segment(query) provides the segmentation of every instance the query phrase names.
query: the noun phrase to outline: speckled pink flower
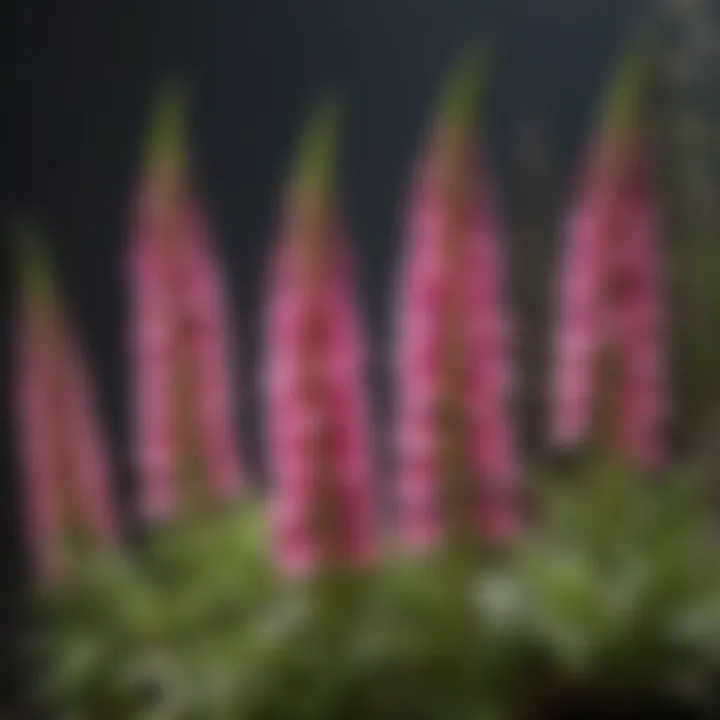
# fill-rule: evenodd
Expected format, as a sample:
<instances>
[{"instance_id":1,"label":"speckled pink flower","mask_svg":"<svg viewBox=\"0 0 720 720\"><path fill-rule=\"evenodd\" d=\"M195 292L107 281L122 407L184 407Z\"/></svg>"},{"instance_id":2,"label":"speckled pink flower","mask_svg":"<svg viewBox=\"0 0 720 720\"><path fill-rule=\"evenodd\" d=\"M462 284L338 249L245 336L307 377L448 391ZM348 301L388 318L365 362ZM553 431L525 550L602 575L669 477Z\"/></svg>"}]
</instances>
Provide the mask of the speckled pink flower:
<instances>
[{"instance_id":1,"label":"speckled pink flower","mask_svg":"<svg viewBox=\"0 0 720 720\"><path fill-rule=\"evenodd\" d=\"M364 383L365 353L361 325L355 302L353 267L348 245L338 229L333 210L331 183L334 121L328 108L318 114L305 136L299 166L288 194L283 229L270 274L265 334L264 382L266 406L266 441L273 488L271 516L279 564L290 575L306 575L333 562L365 564L373 552L372 515L372 458Z\"/></svg>"},{"instance_id":2,"label":"speckled pink flower","mask_svg":"<svg viewBox=\"0 0 720 720\"><path fill-rule=\"evenodd\" d=\"M167 517L199 499L225 500L237 494L242 475L234 406L236 395L230 364L229 322L223 281L204 215L190 188L181 123L182 110L174 93L168 93L159 107L148 162L138 194L128 268L131 285L131 342L135 389L135 422L137 463L140 474L140 504L145 517Z\"/></svg>"},{"instance_id":3,"label":"speckled pink flower","mask_svg":"<svg viewBox=\"0 0 720 720\"><path fill-rule=\"evenodd\" d=\"M476 89L464 66L451 89L423 163L418 167L412 196L398 304L396 374L399 481L399 531L404 544L417 549L428 548L460 522L456 510L448 509L446 495L451 484L460 482L469 523L489 538L505 538L516 533L520 519L517 489L519 469L510 401L513 376L511 360L511 323L504 299L504 271L499 245L498 229L488 187L477 182L472 154L472 105L467 102ZM460 463L462 469L448 467L448 462Z\"/></svg>"},{"instance_id":4,"label":"speckled pink flower","mask_svg":"<svg viewBox=\"0 0 720 720\"><path fill-rule=\"evenodd\" d=\"M636 101L642 78L633 64L619 78L581 196L569 223L560 276L552 395L553 409L551 426L552 440L559 448L573 448L588 440L595 429L601 431L614 449L646 469L658 468L664 459L663 431L668 412L664 294L661 266L657 212L653 198L652 179L642 146ZM594 427L601 408L604 412L602 429Z\"/></svg>"},{"instance_id":5,"label":"speckled pink flower","mask_svg":"<svg viewBox=\"0 0 720 720\"><path fill-rule=\"evenodd\" d=\"M65 571L65 540L80 533L93 542L114 543L118 536L109 456L98 411L96 394L81 346L68 317L51 270L37 238L37 232L28 227L23 238L29 259L25 272L16 325L16 407L18 412L19 442L26 481L24 485L30 547L38 573L42 578L53 579Z\"/></svg>"}]
</instances>

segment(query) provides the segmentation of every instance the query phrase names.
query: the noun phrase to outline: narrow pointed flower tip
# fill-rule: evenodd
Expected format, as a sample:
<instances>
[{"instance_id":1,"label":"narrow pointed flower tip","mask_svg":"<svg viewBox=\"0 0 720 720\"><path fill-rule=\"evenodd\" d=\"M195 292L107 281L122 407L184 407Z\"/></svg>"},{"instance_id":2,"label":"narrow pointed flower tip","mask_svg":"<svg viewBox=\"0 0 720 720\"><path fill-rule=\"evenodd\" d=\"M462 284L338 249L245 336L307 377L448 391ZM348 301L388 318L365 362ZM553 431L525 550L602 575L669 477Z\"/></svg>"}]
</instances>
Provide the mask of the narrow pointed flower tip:
<instances>
[{"instance_id":1,"label":"narrow pointed flower tip","mask_svg":"<svg viewBox=\"0 0 720 720\"><path fill-rule=\"evenodd\" d=\"M304 128L299 144L291 178L291 192L300 204L320 210L326 210L330 207L334 193L336 179L342 109L337 98L331 96L324 99L312 113Z\"/></svg>"},{"instance_id":2,"label":"narrow pointed flower tip","mask_svg":"<svg viewBox=\"0 0 720 720\"><path fill-rule=\"evenodd\" d=\"M162 85L157 93L148 126L143 157L144 167L146 171L155 176L161 176L171 181L180 179L186 171L188 162L188 149L189 123L188 116L189 100L186 86L180 80L171 80Z\"/></svg>"},{"instance_id":3,"label":"narrow pointed flower tip","mask_svg":"<svg viewBox=\"0 0 720 720\"><path fill-rule=\"evenodd\" d=\"M643 117L646 108L652 73L654 54L654 46L649 37L643 34L632 46L625 56L609 87L605 100L600 131L606 140L614 144L631 142Z\"/></svg>"},{"instance_id":4,"label":"narrow pointed flower tip","mask_svg":"<svg viewBox=\"0 0 720 720\"><path fill-rule=\"evenodd\" d=\"M446 152L465 154L475 135L478 105L484 91L487 69L486 55L474 48L465 52L458 61L443 90L433 128L437 138Z\"/></svg>"},{"instance_id":5,"label":"narrow pointed flower tip","mask_svg":"<svg viewBox=\"0 0 720 720\"><path fill-rule=\"evenodd\" d=\"M329 97L319 104L308 120L301 136L288 187L293 230L292 234L301 257L311 265L324 256L322 249L327 247L332 235L331 227L337 178L341 112L341 106L336 98Z\"/></svg>"},{"instance_id":6,"label":"narrow pointed flower tip","mask_svg":"<svg viewBox=\"0 0 720 720\"><path fill-rule=\"evenodd\" d=\"M30 302L45 305L55 301L58 293L57 280L50 255L41 229L38 223L29 218L22 218L16 222L14 233L17 240L17 247L21 284L21 294Z\"/></svg>"}]
</instances>

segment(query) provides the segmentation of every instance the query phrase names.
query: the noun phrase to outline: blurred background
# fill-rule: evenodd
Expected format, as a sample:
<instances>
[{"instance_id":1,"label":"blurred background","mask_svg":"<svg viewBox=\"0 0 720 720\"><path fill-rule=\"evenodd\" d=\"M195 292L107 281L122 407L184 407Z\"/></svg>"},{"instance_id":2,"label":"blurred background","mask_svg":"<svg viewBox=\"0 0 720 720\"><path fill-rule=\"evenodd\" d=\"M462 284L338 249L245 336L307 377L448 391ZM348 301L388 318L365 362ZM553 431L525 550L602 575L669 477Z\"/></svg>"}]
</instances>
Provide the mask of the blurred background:
<instances>
[{"instance_id":1,"label":"blurred background","mask_svg":"<svg viewBox=\"0 0 720 720\"><path fill-rule=\"evenodd\" d=\"M515 301L525 329L522 348L528 388L524 395L527 447L537 447L541 422L541 380L548 266L553 260L562 200L572 189L605 82L626 43L641 24L652 23L662 38L664 82L657 103L658 159L673 166L667 177L683 181L668 212L672 240L701 244L715 231L720 151L720 2L709 0L210 0L126 0L119 2L14 0L6 10L4 51L9 55L0 110L6 120L0 158L4 230L18 213L34 215L46 229L103 390L125 502L131 491L126 448L123 281L122 266L140 137L154 90L167 76L185 79L192 91L196 171L227 266L243 362L244 439L253 467L258 461L256 426L251 420L255 400L256 326L264 263L273 239L279 187L302 120L318 96L329 89L339 92L347 108L343 162L345 214L360 258L361 299L373 340L376 393L381 424L389 309L402 209L413 158L438 91L459 51L471 43L485 43L492 52L491 84L486 102L485 135L511 255ZM17 669L16 634L25 564L19 538L18 499L10 465L0 484L0 541L3 556L2 617L10 642L2 644L0 715L20 718L24 691ZM3 245L3 301L11 302L12 247ZM3 313L7 339L9 313Z\"/></svg>"}]
</instances>

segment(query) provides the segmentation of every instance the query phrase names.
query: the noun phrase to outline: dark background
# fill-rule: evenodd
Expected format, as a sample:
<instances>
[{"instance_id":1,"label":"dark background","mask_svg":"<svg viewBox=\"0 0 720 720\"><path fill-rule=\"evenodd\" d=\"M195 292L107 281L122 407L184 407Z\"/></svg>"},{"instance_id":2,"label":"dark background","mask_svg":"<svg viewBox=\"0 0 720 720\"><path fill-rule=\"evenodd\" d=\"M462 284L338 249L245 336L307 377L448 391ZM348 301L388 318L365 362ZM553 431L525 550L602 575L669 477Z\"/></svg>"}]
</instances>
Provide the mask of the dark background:
<instances>
[{"instance_id":1,"label":"dark background","mask_svg":"<svg viewBox=\"0 0 720 720\"><path fill-rule=\"evenodd\" d=\"M280 181L298 129L314 99L331 87L341 92L347 107L344 172L346 214L359 253L363 305L373 334L376 378L382 391L382 357L401 202L422 130L441 82L459 51L479 38L490 40L493 61L486 134L507 227L523 201L521 139L528 125L544 128L543 147L551 152L558 197L568 186L604 81L625 39L647 4L637 0L210 0L198 3L187 0L25 0L6 7L4 52L8 55L0 111L7 126L2 135L0 167L3 232L18 213L34 215L46 228L75 316L82 329L101 386L125 502L131 482L127 471L122 260L127 238L127 210L135 176L138 145L146 112L156 84L167 76L185 77L193 87L197 176L206 197L231 282L245 366L245 441L253 461L258 460L252 419L255 321L261 274L271 238ZM0 706L3 717L18 717L23 688L17 669L17 626L25 603L20 593L24 564L19 537L18 490L10 464L0 480L0 544L3 556L2 619L10 628ZM3 244L4 302L11 300L11 242ZM524 251L515 237L515 253Z\"/></svg>"}]
</instances>

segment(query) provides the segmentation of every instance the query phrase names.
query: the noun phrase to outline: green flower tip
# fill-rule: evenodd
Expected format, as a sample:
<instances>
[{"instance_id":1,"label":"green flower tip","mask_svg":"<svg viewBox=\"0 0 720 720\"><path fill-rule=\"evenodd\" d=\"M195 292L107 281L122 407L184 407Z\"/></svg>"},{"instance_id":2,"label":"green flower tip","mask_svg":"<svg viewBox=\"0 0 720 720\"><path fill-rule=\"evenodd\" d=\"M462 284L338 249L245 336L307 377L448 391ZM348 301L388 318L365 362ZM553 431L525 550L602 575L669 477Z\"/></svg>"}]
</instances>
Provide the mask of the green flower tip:
<instances>
[{"instance_id":1,"label":"green flower tip","mask_svg":"<svg viewBox=\"0 0 720 720\"><path fill-rule=\"evenodd\" d=\"M642 35L626 54L612 82L607 95L604 122L604 130L611 139L620 140L634 133L642 120L650 88L654 56L654 46L648 35Z\"/></svg>"},{"instance_id":2,"label":"green flower tip","mask_svg":"<svg viewBox=\"0 0 720 720\"><path fill-rule=\"evenodd\" d=\"M146 159L151 170L172 175L184 172L187 162L188 148L189 102L187 88L180 80L169 80L162 85L157 93L149 124L146 146Z\"/></svg>"},{"instance_id":3,"label":"green flower tip","mask_svg":"<svg viewBox=\"0 0 720 720\"><path fill-rule=\"evenodd\" d=\"M443 91L437 123L438 131L451 142L468 142L473 135L477 108L485 86L487 60L485 54L473 47L461 55Z\"/></svg>"},{"instance_id":4,"label":"green flower tip","mask_svg":"<svg viewBox=\"0 0 720 720\"><path fill-rule=\"evenodd\" d=\"M293 178L294 189L305 202L316 203L324 205L330 202L336 177L342 110L338 98L329 95L319 105L308 120L302 135L297 155Z\"/></svg>"},{"instance_id":5,"label":"green flower tip","mask_svg":"<svg viewBox=\"0 0 720 720\"><path fill-rule=\"evenodd\" d=\"M40 300L49 299L55 295L56 289L56 280L50 255L40 226L31 218L21 218L16 221L14 228L14 234L16 238L22 291L28 297Z\"/></svg>"}]
</instances>

